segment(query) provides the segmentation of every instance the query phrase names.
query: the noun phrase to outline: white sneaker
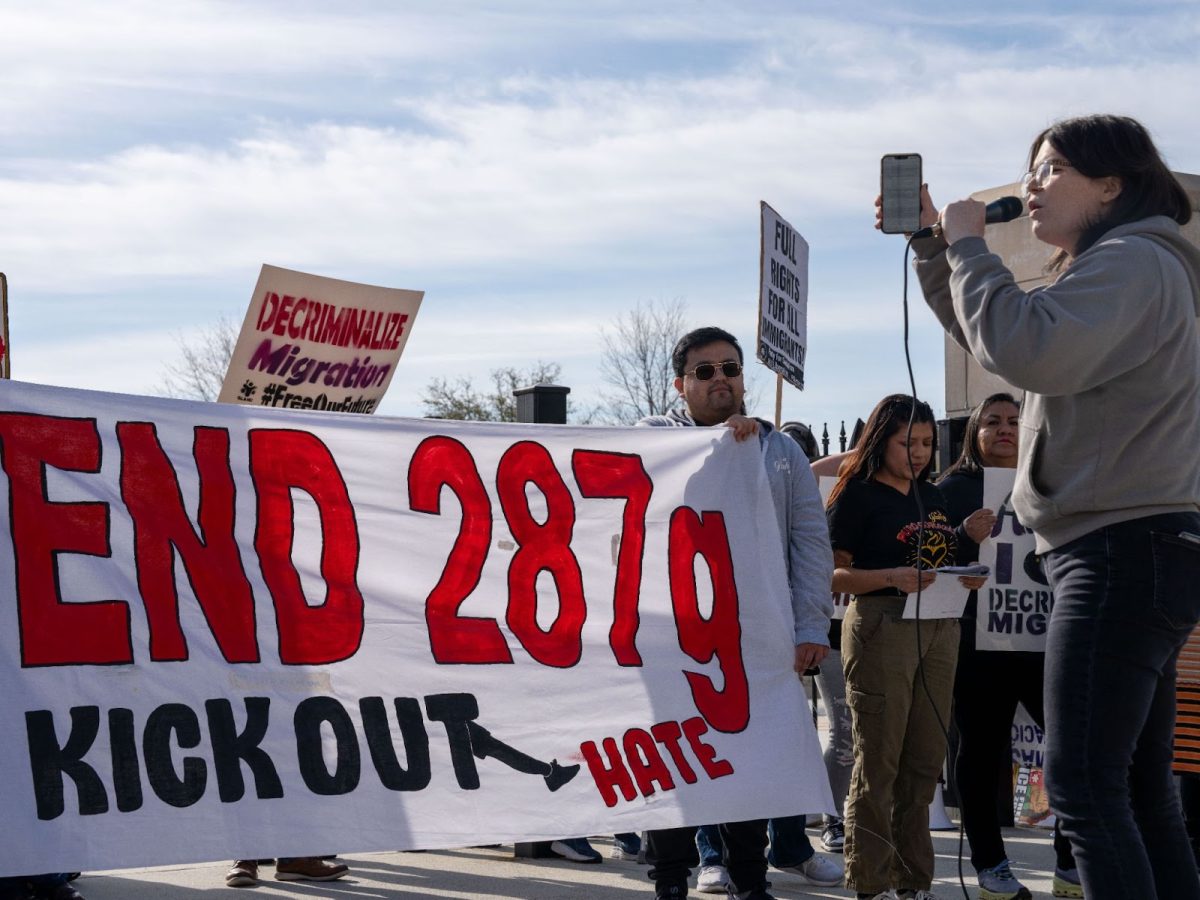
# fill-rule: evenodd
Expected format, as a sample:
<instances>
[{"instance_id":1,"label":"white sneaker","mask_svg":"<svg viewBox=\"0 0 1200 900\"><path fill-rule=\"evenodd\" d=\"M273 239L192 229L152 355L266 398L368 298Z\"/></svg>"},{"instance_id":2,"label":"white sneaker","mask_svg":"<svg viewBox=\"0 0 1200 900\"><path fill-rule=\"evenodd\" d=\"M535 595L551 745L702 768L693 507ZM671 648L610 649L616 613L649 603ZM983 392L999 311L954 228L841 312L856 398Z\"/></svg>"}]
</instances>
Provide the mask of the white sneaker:
<instances>
[{"instance_id":1,"label":"white sneaker","mask_svg":"<svg viewBox=\"0 0 1200 900\"><path fill-rule=\"evenodd\" d=\"M828 887L840 885L844 877L844 871L842 866L826 856L814 853L808 860L797 866L779 866L780 869L797 875L809 884Z\"/></svg>"},{"instance_id":2,"label":"white sneaker","mask_svg":"<svg viewBox=\"0 0 1200 900\"><path fill-rule=\"evenodd\" d=\"M906 892L898 896L900 900L939 900L938 896L927 890L914 890L916 891Z\"/></svg>"},{"instance_id":3,"label":"white sneaker","mask_svg":"<svg viewBox=\"0 0 1200 900\"><path fill-rule=\"evenodd\" d=\"M594 849L585 837L562 839L552 842L550 848L552 852L570 861L584 864L600 863L604 857Z\"/></svg>"},{"instance_id":4,"label":"white sneaker","mask_svg":"<svg viewBox=\"0 0 1200 900\"><path fill-rule=\"evenodd\" d=\"M701 867L697 881L697 890L702 893L727 894L730 881L726 867L719 865Z\"/></svg>"}]
</instances>

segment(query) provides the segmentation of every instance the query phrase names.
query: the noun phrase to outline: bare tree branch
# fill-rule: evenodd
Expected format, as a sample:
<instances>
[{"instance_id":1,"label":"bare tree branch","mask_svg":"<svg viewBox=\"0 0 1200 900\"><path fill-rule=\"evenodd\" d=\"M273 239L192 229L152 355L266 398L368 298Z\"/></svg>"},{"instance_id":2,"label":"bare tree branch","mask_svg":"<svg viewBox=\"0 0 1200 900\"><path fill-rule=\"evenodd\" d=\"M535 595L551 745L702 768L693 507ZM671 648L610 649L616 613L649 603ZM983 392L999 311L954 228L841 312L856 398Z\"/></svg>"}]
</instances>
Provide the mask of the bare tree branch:
<instances>
[{"instance_id":1,"label":"bare tree branch","mask_svg":"<svg viewBox=\"0 0 1200 900\"><path fill-rule=\"evenodd\" d=\"M179 354L176 360L166 366L162 384L162 393L171 397L209 401L215 401L220 393L238 335L238 330L228 318L221 316L214 325L202 331L190 342L181 335L175 336Z\"/></svg>"},{"instance_id":2,"label":"bare tree branch","mask_svg":"<svg viewBox=\"0 0 1200 900\"><path fill-rule=\"evenodd\" d=\"M476 392L470 379L461 376L454 380L438 377L430 381L421 397L422 402L426 408L426 415L435 418L477 421L485 421L492 420L485 398Z\"/></svg>"},{"instance_id":3,"label":"bare tree branch","mask_svg":"<svg viewBox=\"0 0 1200 900\"><path fill-rule=\"evenodd\" d=\"M603 416L616 423L631 424L644 416L664 414L676 405L679 397L673 386L674 374L671 364L671 350L684 331L686 305L680 298L668 301L652 301L642 304L617 318L611 331L603 330L604 350L600 366L601 378L613 389L603 394Z\"/></svg>"},{"instance_id":4,"label":"bare tree branch","mask_svg":"<svg viewBox=\"0 0 1200 900\"><path fill-rule=\"evenodd\" d=\"M539 361L524 369L509 366L495 369L491 372L492 387L490 391L476 389L471 378L460 377L452 381L445 378L435 378L430 381L421 397L428 416L436 418L482 421L516 422L516 400L513 394L515 390L541 383L557 383L561 376L561 365ZM574 412L568 402L568 416Z\"/></svg>"}]
</instances>

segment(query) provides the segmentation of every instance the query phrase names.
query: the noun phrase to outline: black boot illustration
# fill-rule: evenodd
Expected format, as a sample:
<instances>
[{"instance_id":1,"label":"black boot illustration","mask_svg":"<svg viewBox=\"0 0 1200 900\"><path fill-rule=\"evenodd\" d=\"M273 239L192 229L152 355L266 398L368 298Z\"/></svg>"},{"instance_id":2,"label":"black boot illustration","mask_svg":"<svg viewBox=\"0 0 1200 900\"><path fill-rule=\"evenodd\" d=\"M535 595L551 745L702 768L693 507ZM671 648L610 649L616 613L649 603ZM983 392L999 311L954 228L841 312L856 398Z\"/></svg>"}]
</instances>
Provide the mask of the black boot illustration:
<instances>
[{"instance_id":1,"label":"black boot illustration","mask_svg":"<svg viewBox=\"0 0 1200 900\"><path fill-rule=\"evenodd\" d=\"M490 731L474 721L479 712L476 698L469 694L443 694L426 697L426 710L430 720L442 722L446 726L456 778L460 787L469 790L479 789L480 783L473 757L480 759L492 758L519 772L541 776L550 792L556 791L574 778L581 768L578 764L563 766L554 759L547 763L523 753L494 737Z\"/></svg>"},{"instance_id":2,"label":"black boot illustration","mask_svg":"<svg viewBox=\"0 0 1200 900\"><path fill-rule=\"evenodd\" d=\"M498 740L485 728L472 721L467 724L473 753L478 759L494 758L513 769L524 773L541 775L552 793L571 781L579 773L580 765L560 766L555 758L546 763L525 754Z\"/></svg>"}]
</instances>

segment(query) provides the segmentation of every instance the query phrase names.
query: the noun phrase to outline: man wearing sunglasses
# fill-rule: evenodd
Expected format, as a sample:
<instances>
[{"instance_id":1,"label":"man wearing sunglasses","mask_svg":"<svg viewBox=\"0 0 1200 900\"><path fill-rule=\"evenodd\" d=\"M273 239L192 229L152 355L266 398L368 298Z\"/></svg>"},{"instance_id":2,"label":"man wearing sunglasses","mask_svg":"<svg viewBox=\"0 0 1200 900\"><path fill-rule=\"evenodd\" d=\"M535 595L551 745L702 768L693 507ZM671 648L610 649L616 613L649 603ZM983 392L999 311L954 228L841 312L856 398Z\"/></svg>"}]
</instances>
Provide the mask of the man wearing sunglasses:
<instances>
[{"instance_id":1,"label":"man wearing sunglasses","mask_svg":"<svg viewBox=\"0 0 1200 900\"><path fill-rule=\"evenodd\" d=\"M833 562L824 509L808 462L797 442L773 429L770 423L745 415L742 349L734 335L714 326L691 331L678 341L673 352L674 384L686 407L640 420L639 426L723 426L731 428L737 441L758 438L778 519L788 571L795 646L794 668L798 675L820 664L829 651L828 634L832 609L831 592ZM796 875L811 885L832 886L842 882L842 867L830 859L816 854L804 830L805 817L798 815L785 818L721 824L718 829L723 849L721 866L706 858L697 886L703 892L726 892L740 900L774 900L767 890L767 864ZM647 857L656 889L656 900L677 900L686 896L691 868L699 864L694 827L648 831ZM770 826L770 855L764 857Z\"/></svg>"}]
</instances>

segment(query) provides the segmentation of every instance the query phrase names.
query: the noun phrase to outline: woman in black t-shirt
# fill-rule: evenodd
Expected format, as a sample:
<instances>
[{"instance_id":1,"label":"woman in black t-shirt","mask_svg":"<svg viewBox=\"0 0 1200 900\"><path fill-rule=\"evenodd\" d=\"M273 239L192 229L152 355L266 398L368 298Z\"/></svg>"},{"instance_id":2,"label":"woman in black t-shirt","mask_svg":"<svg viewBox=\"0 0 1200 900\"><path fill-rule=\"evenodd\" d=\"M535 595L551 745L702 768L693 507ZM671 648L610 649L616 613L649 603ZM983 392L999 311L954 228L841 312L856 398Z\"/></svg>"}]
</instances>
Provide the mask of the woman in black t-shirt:
<instances>
[{"instance_id":1,"label":"woman in black t-shirt","mask_svg":"<svg viewBox=\"0 0 1200 900\"><path fill-rule=\"evenodd\" d=\"M956 619L902 619L907 594L934 583L936 567L955 564L958 544L941 493L927 481L936 449L934 416L929 406L904 395L892 395L879 402L829 499L828 514L835 559L833 590L856 595L843 623L842 650L848 700L853 716L855 760L845 818L846 884L862 898L875 898L897 889L901 897L930 898L935 863L927 816L945 756L945 726L949 718L959 630Z\"/></svg>"},{"instance_id":2,"label":"woman in black t-shirt","mask_svg":"<svg viewBox=\"0 0 1200 900\"><path fill-rule=\"evenodd\" d=\"M1017 704L1021 702L1039 727L1043 727L1044 652L980 650L976 646L978 596L972 590L961 623L962 633L955 682L954 719L960 735L953 773L972 861L981 889L989 896L1028 896L1028 891L1011 871L1004 845L996 800L1003 779L1010 777L1012 756L1011 728ZM937 482L947 502L951 523L959 527L959 564L973 563L979 559L979 542L991 534L997 511L983 508L984 468L1016 468L1019 433L1019 408L1012 394L1000 393L988 397L974 410L966 426L962 454ZM1056 865L1053 887L1054 896L1083 897L1069 843L1056 823L1054 838Z\"/></svg>"}]
</instances>

